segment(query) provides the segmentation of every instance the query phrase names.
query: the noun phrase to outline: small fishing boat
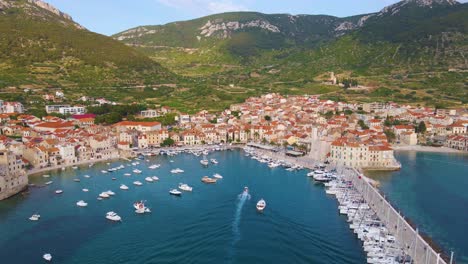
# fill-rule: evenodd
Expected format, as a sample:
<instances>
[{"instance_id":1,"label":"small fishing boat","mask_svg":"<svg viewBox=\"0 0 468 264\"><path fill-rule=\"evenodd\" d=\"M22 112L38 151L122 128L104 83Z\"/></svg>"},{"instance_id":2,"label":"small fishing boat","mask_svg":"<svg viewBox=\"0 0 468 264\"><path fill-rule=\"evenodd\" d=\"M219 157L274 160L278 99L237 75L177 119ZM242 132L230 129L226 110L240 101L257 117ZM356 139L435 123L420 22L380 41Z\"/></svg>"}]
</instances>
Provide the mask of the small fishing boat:
<instances>
[{"instance_id":1,"label":"small fishing boat","mask_svg":"<svg viewBox=\"0 0 468 264\"><path fill-rule=\"evenodd\" d=\"M155 176L150 177L154 180L152 181L157 181L160 179L156 176Z\"/></svg>"},{"instance_id":2,"label":"small fishing boat","mask_svg":"<svg viewBox=\"0 0 468 264\"><path fill-rule=\"evenodd\" d=\"M113 191L109 190L105 192L110 196L114 196L115 194Z\"/></svg>"},{"instance_id":3,"label":"small fishing boat","mask_svg":"<svg viewBox=\"0 0 468 264\"><path fill-rule=\"evenodd\" d=\"M57 190L54 192L57 194L62 194L63 192L63 190L59 190L61 189Z\"/></svg>"},{"instance_id":4,"label":"small fishing boat","mask_svg":"<svg viewBox=\"0 0 468 264\"><path fill-rule=\"evenodd\" d=\"M81 200L76 203L76 205L80 207L86 207L88 205L85 201Z\"/></svg>"},{"instance_id":5,"label":"small fishing boat","mask_svg":"<svg viewBox=\"0 0 468 264\"><path fill-rule=\"evenodd\" d=\"M218 161L217 160L213 158L214 159L210 159L211 163L216 164L218 164Z\"/></svg>"},{"instance_id":6,"label":"small fishing boat","mask_svg":"<svg viewBox=\"0 0 468 264\"><path fill-rule=\"evenodd\" d=\"M217 179L221 179L224 177L217 173L212 176Z\"/></svg>"},{"instance_id":7,"label":"small fishing boat","mask_svg":"<svg viewBox=\"0 0 468 264\"><path fill-rule=\"evenodd\" d=\"M180 191L176 189L173 189L168 192L172 195L178 196L181 196L182 192L180 192Z\"/></svg>"},{"instance_id":8,"label":"small fishing boat","mask_svg":"<svg viewBox=\"0 0 468 264\"><path fill-rule=\"evenodd\" d=\"M258 201L256 205L257 210L262 211L265 209L266 205L266 203L264 199L262 199Z\"/></svg>"},{"instance_id":9,"label":"small fishing boat","mask_svg":"<svg viewBox=\"0 0 468 264\"><path fill-rule=\"evenodd\" d=\"M81 190L84 192L89 192L89 190L85 188Z\"/></svg>"},{"instance_id":10,"label":"small fishing boat","mask_svg":"<svg viewBox=\"0 0 468 264\"><path fill-rule=\"evenodd\" d=\"M205 177L202 177L201 181L205 183L211 184L212 183L216 183L217 181L217 179L214 179L207 176L203 176Z\"/></svg>"},{"instance_id":11,"label":"small fishing boat","mask_svg":"<svg viewBox=\"0 0 468 264\"><path fill-rule=\"evenodd\" d=\"M120 186L121 191L122 190L128 190L129 188L129 187L123 184Z\"/></svg>"},{"instance_id":12,"label":"small fishing boat","mask_svg":"<svg viewBox=\"0 0 468 264\"><path fill-rule=\"evenodd\" d=\"M200 163L204 166L208 166L209 165L209 161L207 159L204 159L200 160Z\"/></svg>"},{"instance_id":13,"label":"small fishing boat","mask_svg":"<svg viewBox=\"0 0 468 264\"><path fill-rule=\"evenodd\" d=\"M101 170L101 173L105 174L109 172L105 170Z\"/></svg>"},{"instance_id":14,"label":"small fishing boat","mask_svg":"<svg viewBox=\"0 0 468 264\"><path fill-rule=\"evenodd\" d=\"M113 181L117 180L114 176L112 179L113 180L115 180Z\"/></svg>"},{"instance_id":15,"label":"small fishing boat","mask_svg":"<svg viewBox=\"0 0 468 264\"><path fill-rule=\"evenodd\" d=\"M46 185L51 185L49 184L53 183L53 181L49 181L44 184Z\"/></svg>"},{"instance_id":16,"label":"small fishing boat","mask_svg":"<svg viewBox=\"0 0 468 264\"><path fill-rule=\"evenodd\" d=\"M156 169L160 167L160 164L154 164L148 167L150 169Z\"/></svg>"},{"instance_id":17,"label":"small fishing boat","mask_svg":"<svg viewBox=\"0 0 468 264\"><path fill-rule=\"evenodd\" d=\"M90 175L84 175L85 178L90 178Z\"/></svg>"},{"instance_id":18,"label":"small fishing boat","mask_svg":"<svg viewBox=\"0 0 468 264\"><path fill-rule=\"evenodd\" d=\"M108 193L107 192L103 192L99 194L99 197L102 198L109 198L110 197Z\"/></svg>"},{"instance_id":19,"label":"small fishing boat","mask_svg":"<svg viewBox=\"0 0 468 264\"><path fill-rule=\"evenodd\" d=\"M49 253L47 253L43 255L43 259L47 261L51 261L52 259L52 255Z\"/></svg>"},{"instance_id":20,"label":"small fishing boat","mask_svg":"<svg viewBox=\"0 0 468 264\"><path fill-rule=\"evenodd\" d=\"M133 184L137 186L139 186L144 185L139 181L134 181Z\"/></svg>"},{"instance_id":21,"label":"small fishing boat","mask_svg":"<svg viewBox=\"0 0 468 264\"><path fill-rule=\"evenodd\" d=\"M73 179L74 182L80 182L80 179Z\"/></svg>"},{"instance_id":22,"label":"small fishing boat","mask_svg":"<svg viewBox=\"0 0 468 264\"><path fill-rule=\"evenodd\" d=\"M141 174L143 172L141 170L135 169L132 171L137 174Z\"/></svg>"},{"instance_id":23,"label":"small fishing boat","mask_svg":"<svg viewBox=\"0 0 468 264\"><path fill-rule=\"evenodd\" d=\"M178 187L179 189L184 191L191 192L193 188L193 187L190 186L186 184L180 183Z\"/></svg>"},{"instance_id":24,"label":"small fishing boat","mask_svg":"<svg viewBox=\"0 0 468 264\"><path fill-rule=\"evenodd\" d=\"M72 166L72 168L76 170L77 169L79 168L76 166Z\"/></svg>"},{"instance_id":25,"label":"small fishing boat","mask_svg":"<svg viewBox=\"0 0 468 264\"><path fill-rule=\"evenodd\" d=\"M107 213L106 216L107 219L113 221L120 221L122 220L120 216L114 212L112 211L111 211Z\"/></svg>"},{"instance_id":26,"label":"small fishing boat","mask_svg":"<svg viewBox=\"0 0 468 264\"><path fill-rule=\"evenodd\" d=\"M170 172L174 174L177 174L182 173L185 171L179 168L177 168L170 171Z\"/></svg>"},{"instance_id":27,"label":"small fishing boat","mask_svg":"<svg viewBox=\"0 0 468 264\"><path fill-rule=\"evenodd\" d=\"M40 219L40 215L38 214L33 214L29 219L29 220L34 221L38 221Z\"/></svg>"},{"instance_id":28,"label":"small fishing boat","mask_svg":"<svg viewBox=\"0 0 468 264\"><path fill-rule=\"evenodd\" d=\"M131 176L131 174L129 173L125 173L124 176Z\"/></svg>"},{"instance_id":29,"label":"small fishing boat","mask_svg":"<svg viewBox=\"0 0 468 264\"><path fill-rule=\"evenodd\" d=\"M48 178L51 176L46 174L41 177Z\"/></svg>"}]
</instances>

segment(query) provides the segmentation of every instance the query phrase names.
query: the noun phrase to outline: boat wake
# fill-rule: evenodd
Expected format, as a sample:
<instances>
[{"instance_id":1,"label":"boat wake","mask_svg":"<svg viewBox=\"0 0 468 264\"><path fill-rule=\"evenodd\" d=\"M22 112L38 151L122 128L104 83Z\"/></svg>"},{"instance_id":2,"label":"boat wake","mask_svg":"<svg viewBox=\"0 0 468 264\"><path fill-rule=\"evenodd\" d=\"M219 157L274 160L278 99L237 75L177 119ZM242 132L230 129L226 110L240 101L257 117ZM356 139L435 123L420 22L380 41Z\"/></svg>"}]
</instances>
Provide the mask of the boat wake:
<instances>
[{"instance_id":1,"label":"boat wake","mask_svg":"<svg viewBox=\"0 0 468 264\"><path fill-rule=\"evenodd\" d=\"M243 193L238 196L238 202L237 204L233 222L232 221L233 240L231 244L231 250L229 256L231 261L234 253L234 247L236 244L240 239L240 231L239 226L241 218L243 206L244 206L245 202L251 198L250 194L246 191L243 192Z\"/></svg>"}]
</instances>

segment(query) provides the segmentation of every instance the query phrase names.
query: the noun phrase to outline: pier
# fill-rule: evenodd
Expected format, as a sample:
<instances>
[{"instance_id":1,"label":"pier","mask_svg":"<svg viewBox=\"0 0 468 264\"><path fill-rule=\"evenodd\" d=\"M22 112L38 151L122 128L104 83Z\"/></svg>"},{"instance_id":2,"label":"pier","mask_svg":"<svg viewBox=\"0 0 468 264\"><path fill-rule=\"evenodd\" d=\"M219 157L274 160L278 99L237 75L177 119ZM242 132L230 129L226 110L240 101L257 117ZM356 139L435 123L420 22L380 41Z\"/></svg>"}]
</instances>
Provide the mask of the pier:
<instances>
[{"instance_id":1,"label":"pier","mask_svg":"<svg viewBox=\"0 0 468 264\"><path fill-rule=\"evenodd\" d=\"M371 183L371 182L355 169L349 168L339 168L339 171L343 174L346 179L351 181L356 189L360 192L370 207L377 215L396 239L404 248L405 252L418 264L453 264L451 259L449 263L441 257L442 252L437 252L421 235L418 231L418 229L414 229L410 224Z\"/></svg>"}]
</instances>

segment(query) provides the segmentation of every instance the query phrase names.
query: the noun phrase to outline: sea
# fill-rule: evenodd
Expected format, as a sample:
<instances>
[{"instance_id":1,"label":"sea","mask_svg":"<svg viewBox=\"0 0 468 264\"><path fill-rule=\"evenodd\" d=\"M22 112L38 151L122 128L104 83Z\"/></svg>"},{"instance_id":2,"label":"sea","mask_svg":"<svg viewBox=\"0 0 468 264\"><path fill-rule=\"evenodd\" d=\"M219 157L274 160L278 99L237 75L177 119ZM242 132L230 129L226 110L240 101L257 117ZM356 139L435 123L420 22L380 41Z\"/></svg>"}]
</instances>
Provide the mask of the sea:
<instances>
[{"instance_id":1,"label":"sea","mask_svg":"<svg viewBox=\"0 0 468 264\"><path fill-rule=\"evenodd\" d=\"M380 182L382 191L395 207L399 210L415 224L419 231L428 236L449 256L453 251L455 263L468 264L468 155L448 153L435 153L408 151L396 151L396 157L402 164L401 170L396 172L368 172L367 174Z\"/></svg>"},{"instance_id":2,"label":"sea","mask_svg":"<svg viewBox=\"0 0 468 264\"><path fill-rule=\"evenodd\" d=\"M48 181L54 182L44 187L31 187L26 194L17 195L0 203L0 264L44 263L43 254L51 253L53 263L103 263L274 263L366 263L361 243L349 228L345 217L338 214L336 198L325 194L324 188L306 176L307 170L291 172L279 167L273 169L248 157L240 150L209 153L208 158L216 158L220 164L201 167L200 158L190 154L182 154L172 157L165 156L147 157L136 166L131 166L129 161L120 160L109 164L103 163L47 173L51 177L45 178L40 175L30 177L30 183L41 186ZM459 247L468 248L460 242L466 230L455 229L467 224L467 185L448 177L448 171L453 171L453 165L442 163L436 157L436 162L426 162L427 166L446 166L428 180L416 183L421 177L404 175L406 168L384 185L385 190L394 194L394 200L403 200L402 209L410 208L408 215L414 214L423 219L421 227L431 228L437 226L434 232ZM413 208L420 205L423 199L412 193L408 198L404 194L408 189L426 193L432 200L422 210ZM170 196L169 190L177 187L179 183L185 183L193 187L193 192L184 192L181 197ZM136 214L132 203L144 200L152 212L147 214ZM224 177L215 184L209 185L200 182L203 176L212 176L217 172ZM122 217L122 222L111 222L104 217L108 211L113 211ZM116 192L115 196L101 201L97 199L99 193L109 190ZM263 212L258 212L254 206L262 198L266 200L267 206ZM104 174L100 171L122 164L126 169ZM433 223L420 216L421 212L435 213ZM148 176L159 176L159 182L148 183L143 180ZM417 185L427 186L431 180L437 182L436 187L425 190ZM400 178L409 178L408 186L393 182ZM41 215L40 221L29 221L29 217L36 213ZM170 169L181 168L186 172L179 174L171 174ZM81 199L88 203L88 207L79 207L75 204ZM159 169L152 170L147 167L153 164L162 164ZM439 223L444 223L452 232L446 233ZM131 171L137 167L143 172L137 175ZM132 184L136 179L144 184L139 187ZM118 188L123 183L130 189L125 191ZM247 186L250 195L240 195ZM456 165L464 160L450 160ZM63 194L54 194L57 189L63 190ZM391 186L404 186L401 191ZM87 188L90 192L83 192L82 188ZM459 204L461 198L466 204Z\"/></svg>"}]
</instances>

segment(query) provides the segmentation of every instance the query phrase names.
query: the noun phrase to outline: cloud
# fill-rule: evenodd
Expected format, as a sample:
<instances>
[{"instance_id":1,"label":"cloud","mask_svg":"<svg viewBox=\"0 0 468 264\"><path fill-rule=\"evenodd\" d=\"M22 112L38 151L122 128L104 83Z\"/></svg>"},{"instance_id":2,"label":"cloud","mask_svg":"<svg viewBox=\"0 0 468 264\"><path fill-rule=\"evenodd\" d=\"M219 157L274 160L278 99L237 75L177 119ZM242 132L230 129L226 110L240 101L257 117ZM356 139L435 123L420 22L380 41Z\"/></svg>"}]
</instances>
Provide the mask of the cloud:
<instances>
[{"instance_id":1,"label":"cloud","mask_svg":"<svg viewBox=\"0 0 468 264\"><path fill-rule=\"evenodd\" d=\"M204 14L202 15L210 14L226 12L237 11L249 11L245 4L241 3L234 3L230 0L156 0L159 2L167 6L178 9L188 12L198 14Z\"/></svg>"}]
</instances>

